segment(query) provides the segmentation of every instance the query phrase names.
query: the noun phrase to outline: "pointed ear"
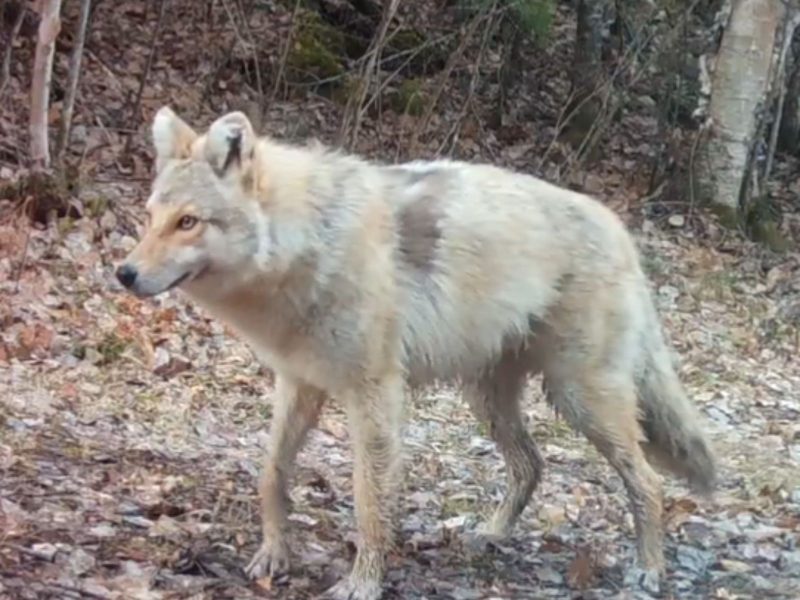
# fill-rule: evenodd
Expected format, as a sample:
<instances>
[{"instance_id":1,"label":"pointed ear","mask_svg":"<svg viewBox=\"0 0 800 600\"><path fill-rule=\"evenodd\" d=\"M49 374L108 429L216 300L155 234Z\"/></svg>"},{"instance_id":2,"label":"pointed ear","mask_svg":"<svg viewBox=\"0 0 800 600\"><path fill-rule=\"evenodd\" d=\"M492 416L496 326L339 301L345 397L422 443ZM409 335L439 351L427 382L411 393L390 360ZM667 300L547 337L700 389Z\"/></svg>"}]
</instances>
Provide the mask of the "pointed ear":
<instances>
[{"instance_id":1,"label":"pointed ear","mask_svg":"<svg viewBox=\"0 0 800 600\"><path fill-rule=\"evenodd\" d=\"M217 174L221 177L230 172L248 169L252 161L256 142L256 134L250 121L243 112L237 111L226 114L215 121L208 130L205 145L205 157Z\"/></svg>"},{"instance_id":2,"label":"pointed ear","mask_svg":"<svg viewBox=\"0 0 800 600\"><path fill-rule=\"evenodd\" d=\"M156 149L156 172L160 173L169 160L188 158L192 155L192 145L197 138L195 131L168 106L163 106L158 111L153 119L153 144Z\"/></svg>"}]
</instances>

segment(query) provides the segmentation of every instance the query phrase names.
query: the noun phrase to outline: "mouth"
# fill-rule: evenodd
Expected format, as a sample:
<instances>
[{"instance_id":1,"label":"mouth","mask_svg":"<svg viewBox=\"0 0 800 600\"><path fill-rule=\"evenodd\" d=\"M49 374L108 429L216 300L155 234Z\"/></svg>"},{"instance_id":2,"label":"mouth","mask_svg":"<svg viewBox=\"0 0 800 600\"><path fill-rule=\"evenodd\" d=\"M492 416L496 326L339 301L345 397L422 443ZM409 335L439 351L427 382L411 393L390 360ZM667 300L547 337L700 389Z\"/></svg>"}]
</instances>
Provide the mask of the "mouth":
<instances>
[{"instance_id":1,"label":"mouth","mask_svg":"<svg viewBox=\"0 0 800 600\"><path fill-rule=\"evenodd\" d=\"M166 287L162 292L166 292L178 286L185 281L191 276L191 271L185 273L179 277Z\"/></svg>"},{"instance_id":2,"label":"mouth","mask_svg":"<svg viewBox=\"0 0 800 600\"><path fill-rule=\"evenodd\" d=\"M193 272L189 271L185 273L179 277L164 289L164 292L168 291L188 281L193 281L198 279L202 277L208 270L208 266L204 266L198 270Z\"/></svg>"}]
</instances>

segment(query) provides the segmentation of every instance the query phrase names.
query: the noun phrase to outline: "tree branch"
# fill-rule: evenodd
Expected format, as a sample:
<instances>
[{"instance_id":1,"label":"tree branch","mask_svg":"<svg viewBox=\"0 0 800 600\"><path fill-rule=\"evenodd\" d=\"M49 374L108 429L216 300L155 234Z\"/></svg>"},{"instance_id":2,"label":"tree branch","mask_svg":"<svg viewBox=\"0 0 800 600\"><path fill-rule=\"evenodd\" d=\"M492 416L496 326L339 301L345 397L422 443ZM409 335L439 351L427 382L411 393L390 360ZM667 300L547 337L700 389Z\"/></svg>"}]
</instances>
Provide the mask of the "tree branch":
<instances>
[{"instance_id":1,"label":"tree branch","mask_svg":"<svg viewBox=\"0 0 800 600\"><path fill-rule=\"evenodd\" d=\"M57 163L61 163L65 151L69 143L69 137L71 129L71 125L81 68L81 64L92 0L82 0L76 39L70 59L69 76L62 117L56 144L55 159Z\"/></svg>"},{"instance_id":2,"label":"tree branch","mask_svg":"<svg viewBox=\"0 0 800 600\"><path fill-rule=\"evenodd\" d=\"M13 53L13 42L18 35L27 13L27 6L21 5L9 34L8 43L3 57L2 66L0 73L0 99L2 97L4 90L10 78L10 73L11 61Z\"/></svg>"}]
</instances>

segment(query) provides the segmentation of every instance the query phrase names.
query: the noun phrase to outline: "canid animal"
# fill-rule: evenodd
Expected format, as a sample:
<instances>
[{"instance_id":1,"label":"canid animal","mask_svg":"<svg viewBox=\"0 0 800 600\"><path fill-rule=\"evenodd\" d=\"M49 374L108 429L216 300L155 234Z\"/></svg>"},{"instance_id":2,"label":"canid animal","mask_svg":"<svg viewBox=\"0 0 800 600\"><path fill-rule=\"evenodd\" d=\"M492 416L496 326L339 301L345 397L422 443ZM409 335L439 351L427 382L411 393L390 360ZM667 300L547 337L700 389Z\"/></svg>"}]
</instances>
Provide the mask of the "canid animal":
<instances>
[{"instance_id":1,"label":"canid animal","mask_svg":"<svg viewBox=\"0 0 800 600\"><path fill-rule=\"evenodd\" d=\"M635 520L640 577L656 583L663 570L660 479L645 457L654 457L704 491L713 488L716 464L698 411L687 398L675 372L634 243L620 220L599 202L530 176L487 165L448 161L381 165L319 147L292 146L257 136L244 113L223 115L201 136L165 106L153 122L157 174L147 203L148 227L139 244L116 271L119 281L139 296L153 296L175 287L234 328L276 374L276 402L262 484L263 542L247 569L256 578L288 567L286 486L291 466L326 399L333 398L345 407L354 449L354 492L359 544L351 574L325 593L334 598L377 599L381 594L386 552L390 545L393 489L399 477L404 386L436 381L457 381L476 416L487 424L507 463L507 493L481 534L490 539L507 537L540 479L544 462L520 415L520 396L528 376L542 372L548 401L596 446L624 480Z\"/></svg>"}]
</instances>

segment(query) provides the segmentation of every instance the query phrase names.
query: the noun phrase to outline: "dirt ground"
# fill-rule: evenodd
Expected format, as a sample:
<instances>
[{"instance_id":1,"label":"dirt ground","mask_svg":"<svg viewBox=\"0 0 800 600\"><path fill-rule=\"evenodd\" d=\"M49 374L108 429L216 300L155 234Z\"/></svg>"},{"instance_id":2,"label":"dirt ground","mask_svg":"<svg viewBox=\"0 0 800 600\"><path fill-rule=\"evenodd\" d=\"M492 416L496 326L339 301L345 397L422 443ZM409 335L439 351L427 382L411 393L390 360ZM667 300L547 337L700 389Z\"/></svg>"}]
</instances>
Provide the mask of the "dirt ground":
<instances>
[{"instance_id":1,"label":"dirt ground","mask_svg":"<svg viewBox=\"0 0 800 600\"><path fill-rule=\"evenodd\" d=\"M270 419L270 377L235 338L176 294L141 302L122 292L111 273L133 238L109 233L115 224L83 220L66 232L28 228L21 220L8 219L0 229L3 354L0 366L0 598L309 598L347 572L354 550L350 447L342 412L331 405L301 456L293 490L294 561L290 578L248 583L241 570L258 543L256 480ZM682 379L709 419L722 464L722 486L712 501L691 497L680 483L667 478L666 493L670 593L676 598L792 598L800 596L800 424L798 331L789 326L798 295L797 262L760 253L756 248L730 255L703 247L689 237L645 227L638 239L657 294L660 311L680 359ZM505 479L498 452L452 389L432 389L411 401L406 435L407 475L399 517L401 536L398 552L391 557L386 598L626 598L622 579L633 558L633 529L621 481L585 442L552 414L533 381L527 394L526 415L547 460L546 476L510 541L478 555L464 544L464 536L499 500ZM131 192L118 186L105 194Z\"/></svg>"}]
</instances>

